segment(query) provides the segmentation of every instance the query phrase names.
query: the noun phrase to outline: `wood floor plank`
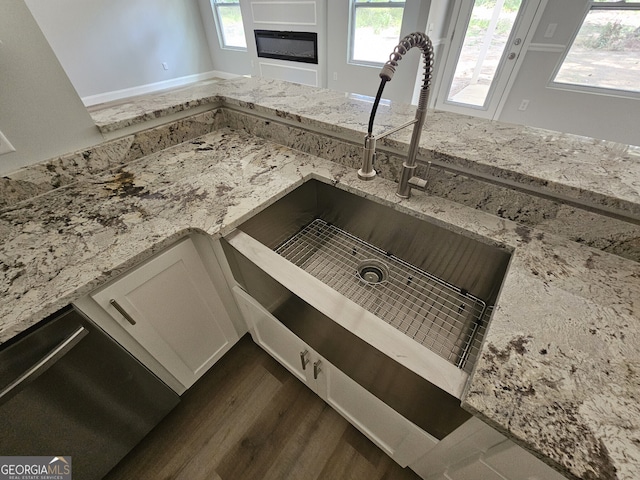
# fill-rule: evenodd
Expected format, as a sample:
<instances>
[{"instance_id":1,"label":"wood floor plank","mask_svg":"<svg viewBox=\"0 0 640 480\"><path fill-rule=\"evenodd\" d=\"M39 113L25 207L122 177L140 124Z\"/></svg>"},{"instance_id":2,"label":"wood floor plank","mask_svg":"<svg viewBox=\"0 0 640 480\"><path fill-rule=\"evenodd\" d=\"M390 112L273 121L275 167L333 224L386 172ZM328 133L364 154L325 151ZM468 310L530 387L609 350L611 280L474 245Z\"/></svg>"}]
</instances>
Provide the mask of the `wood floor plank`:
<instances>
[{"instance_id":1,"label":"wood floor plank","mask_svg":"<svg viewBox=\"0 0 640 480\"><path fill-rule=\"evenodd\" d=\"M195 388L184 394L181 403L110 473L109 480L137 478L129 474L153 473L159 478L174 478L192 456L200 454L210 456L209 462L218 461L243 433L243 428L247 428L269 403L271 397L280 387L281 383L260 365L264 360L261 352L250 342L242 342L251 348L247 351L241 344L232 359L223 358L216 366L221 368L210 371ZM158 462L158 451L163 451L162 461ZM130 464L123 472L120 468L125 463ZM130 457L136 457L135 462L126 462Z\"/></svg>"},{"instance_id":2,"label":"wood floor plank","mask_svg":"<svg viewBox=\"0 0 640 480\"><path fill-rule=\"evenodd\" d=\"M317 480L416 480L420 478L408 469L402 469L314 393L255 344L247 334L181 398L181 403L127 457L106 476L105 480L145 479L164 480Z\"/></svg>"},{"instance_id":3,"label":"wood floor plank","mask_svg":"<svg viewBox=\"0 0 640 480\"><path fill-rule=\"evenodd\" d=\"M221 480L215 469L215 465L210 462L207 458L202 458L201 455L190 459L174 476L168 477L177 480L191 480L198 479L217 480Z\"/></svg>"},{"instance_id":4,"label":"wood floor plank","mask_svg":"<svg viewBox=\"0 0 640 480\"><path fill-rule=\"evenodd\" d=\"M331 456L318 476L318 480L330 480L334 479L349 480L358 480L362 479L377 480L376 467L358 453L356 449L345 440L345 436L352 435L351 429L347 429L341 440L333 451Z\"/></svg>"},{"instance_id":5,"label":"wood floor plank","mask_svg":"<svg viewBox=\"0 0 640 480\"><path fill-rule=\"evenodd\" d=\"M307 407L315 394L291 375L265 410L262 415L236 446L222 461L217 470L220 476L224 479L240 478L245 479L261 479L265 472L269 470L282 446L288 442L297 424L309 411Z\"/></svg>"},{"instance_id":6,"label":"wood floor plank","mask_svg":"<svg viewBox=\"0 0 640 480\"><path fill-rule=\"evenodd\" d=\"M191 456L199 456L205 458L208 463L216 465L236 443L240 441L245 431L260 417L271 402L271 397L280 389L280 384L271 377L267 372L258 370L258 381L252 381L252 376L248 377L247 387L251 383L251 389L241 390L227 405L203 412L201 422L197 425L193 425L187 435L191 438L183 439L182 445L173 456L187 461ZM160 474L169 473L176 470L173 465L168 465ZM238 401L241 397L241 404L245 408L238 408ZM183 469L182 464L178 470ZM246 395L242 394L246 391Z\"/></svg>"},{"instance_id":7,"label":"wood floor plank","mask_svg":"<svg viewBox=\"0 0 640 480\"><path fill-rule=\"evenodd\" d=\"M361 433L361 432L349 425L322 472L318 475L318 480L329 480L333 479L348 480L420 480L420 477L408 468L402 468L370 441Z\"/></svg>"},{"instance_id":8,"label":"wood floor plank","mask_svg":"<svg viewBox=\"0 0 640 480\"><path fill-rule=\"evenodd\" d=\"M314 407L319 406L321 410L318 416L314 418L312 422L306 422L302 423L290 440L282 449L271 468L264 474L264 480L296 479L315 480L330 457L334 448L349 425L343 418L328 405L318 397L314 403Z\"/></svg>"}]
</instances>

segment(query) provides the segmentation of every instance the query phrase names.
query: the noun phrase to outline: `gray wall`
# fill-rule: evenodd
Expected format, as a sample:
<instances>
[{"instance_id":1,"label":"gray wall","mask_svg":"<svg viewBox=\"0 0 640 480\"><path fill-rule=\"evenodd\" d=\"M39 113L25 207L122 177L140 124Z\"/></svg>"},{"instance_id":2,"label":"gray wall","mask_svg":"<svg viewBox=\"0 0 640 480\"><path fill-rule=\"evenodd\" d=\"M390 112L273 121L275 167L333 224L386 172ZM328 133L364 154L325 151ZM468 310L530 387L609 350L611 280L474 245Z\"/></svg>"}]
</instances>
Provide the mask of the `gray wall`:
<instances>
[{"instance_id":1,"label":"gray wall","mask_svg":"<svg viewBox=\"0 0 640 480\"><path fill-rule=\"evenodd\" d=\"M46 160L52 157L83 148L101 142L102 138L44 36L23 0L1 0L0 5L0 128L17 151L0 156L0 175L9 173L23 166Z\"/></svg>"},{"instance_id":2,"label":"gray wall","mask_svg":"<svg viewBox=\"0 0 640 480\"><path fill-rule=\"evenodd\" d=\"M79 95L83 98L203 73L214 70L198 0L25 0ZM163 69L162 62L168 63L168 70Z\"/></svg>"},{"instance_id":3,"label":"gray wall","mask_svg":"<svg viewBox=\"0 0 640 480\"><path fill-rule=\"evenodd\" d=\"M221 48L218 36L213 12L210 0L198 0L198 3L213 64L214 70L226 72L239 75L246 75L251 73L251 60L248 52Z\"/></svg>"},{"instance_id":4,"label":"gray wall","mask_svg":"<svg viewBox=\"0 0 640 480\"><path fill-rule=\"evenodd\" d=\"M379 73L381 68L375 67L349 64L347 61L348 51L349 18L350 14L348 1L329 0L328 17L329 38L328 75L327 88L348 92L352 92L375 97L380 82ZM386 85L383 96L385 98L404 103L411 103L421 58L419 49L413 49L402 59L391 82ZM407 0L401 30L401 37L415 31L425 31L431 0ZM391 54L391 50L385 54Z\"/></svg>"}]
</instances>

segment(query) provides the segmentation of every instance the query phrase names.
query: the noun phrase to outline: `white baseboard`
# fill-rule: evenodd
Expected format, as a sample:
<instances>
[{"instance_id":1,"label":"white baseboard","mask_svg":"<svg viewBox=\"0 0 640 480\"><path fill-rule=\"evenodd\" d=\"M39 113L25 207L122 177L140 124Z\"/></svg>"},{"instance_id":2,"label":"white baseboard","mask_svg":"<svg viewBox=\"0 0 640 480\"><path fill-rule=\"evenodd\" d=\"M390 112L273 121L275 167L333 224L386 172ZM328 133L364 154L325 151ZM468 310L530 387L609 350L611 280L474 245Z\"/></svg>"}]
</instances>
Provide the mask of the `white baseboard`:
<instances>
[{"instance_id":1,"label":"white baseboard","mask_svg":"<svg viewBox=\"0 0 640 480\"><path fill-rule=\"evenodd\" d=\"M84 97L80 98L86 107L136 96L185 85L217 77L225 79L235 78L240 75L214 70L208 72L186 76L124 89Z\"/></svg>"}]
</instances>

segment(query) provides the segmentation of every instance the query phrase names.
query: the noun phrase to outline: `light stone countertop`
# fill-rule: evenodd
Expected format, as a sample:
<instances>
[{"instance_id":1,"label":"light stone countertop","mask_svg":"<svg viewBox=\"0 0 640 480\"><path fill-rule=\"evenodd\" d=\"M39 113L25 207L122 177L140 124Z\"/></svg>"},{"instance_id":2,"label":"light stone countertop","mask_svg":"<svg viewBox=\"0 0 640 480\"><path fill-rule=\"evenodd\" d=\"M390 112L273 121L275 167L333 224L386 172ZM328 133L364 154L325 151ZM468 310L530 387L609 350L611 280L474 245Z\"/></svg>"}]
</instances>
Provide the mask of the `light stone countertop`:
<instances>
[{"instance_id":1,"label":"light stone countertop","mask_svg":"<svg viewBox=\"0 0 640 480\"><path fill-rule=\"evenodd\" d=\"M243 132L224 129L140 159L106 173L86 175L80 181L8 208L0 216L0 343L8 339L193 231L201 231L218 238L308 179L316 178L449 228L506 245L515 250L478 362L463 399L463 406L570 477L590 479L640 479L640 264L630 261L439 198L417 193L408 201L395 198L395 184L379 177L371 182L360 182L352 169L275 144ZM242 99L240 93L226 93L225 102L236 102L239 107L257 111L256 100L269 104L264 113L273 112L284 85L270 82ZM639 205L637 185L627 192L632 205ZM368 106L353 114L356 130ZM335 117L339 94L325 115ZM283 117L296 118L291 108L280 111ZM633 186L640 175L629 175L627 183ZM286 87L294 99L299 86ZM230 90L241 88L237 83L225 83ZM625 154L617 157L623 166L628 160ZM602 187L603 198L615 198Z\"/></svg>"},{"instance_id":2,"label":"light stone countertop","mask_svg":"<svg viewBox=\"0 0 640 480\"><path fill-rule=\"evenodd\" d=\"M555 197L610 211L640 221L640 134L635 146L524 126L497 122L441 111L428 111L418 156L443 166L494 179ZM257 115L275 116L303 127L363 143L367 129L372 103L361 96L274 80L245 78L206 82L94 112L92 116L102 132L110 132L180 111L207 104L246 109ZM373 134L377 135L413 119L416 107L400 104L381 104L376 114ZM387 146L406 150L411 134L410 127L379 141L379 146Z\"/></svg>"}]
</instances>

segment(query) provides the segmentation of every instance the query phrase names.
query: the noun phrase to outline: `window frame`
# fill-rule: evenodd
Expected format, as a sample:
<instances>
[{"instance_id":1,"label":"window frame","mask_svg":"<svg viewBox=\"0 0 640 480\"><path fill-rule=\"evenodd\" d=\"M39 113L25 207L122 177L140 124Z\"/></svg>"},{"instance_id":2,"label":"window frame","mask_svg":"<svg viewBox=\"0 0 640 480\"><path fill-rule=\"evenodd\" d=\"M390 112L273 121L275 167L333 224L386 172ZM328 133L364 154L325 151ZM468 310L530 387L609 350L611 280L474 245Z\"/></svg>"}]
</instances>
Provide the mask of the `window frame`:
<instances>
[{"instance_id":1,"label":"window frame","mask_svg":"<svg viewBox=\"0 0 640 480\"><path fill-rule=\"evenodd\" d=\"M406 6L406 0L389 0L385 2L374 2L368 1L359 3L358 0L350 0L349 31L347 61L348 64L362 66L381 67L385 64L386 60L381 62L376 62L354 59L355 33L356 27L357 9L370 8L401 8L403 12L403 20L404 18L404 10ZM402 26L401 26L400 36L401 38Z\"/></svg>"},{"instance_id":2,"label":"window frame","mask_svg":"<svg viewBox=\"0 0 640 480\"><path fill-rule=\"evenodd\" d=\"M248 46L243 47L232 45L227 45L225 41L223 22L220 13L219 8L236 7L240 10L243 26L243 31L245 38L245 45L247 45L246 34L244 31L244 19L243 19L239 0L232 2L223 2L219 0L211 0L211 4L214 15L220 48L226 50L232 50L245 52L248 50Z\"/></svg>"},{"instance_id":3,"label":"window frame","mask_svg":"<svg viewBox=\"0 0 640 480\"><path fill-rule=\"evenodd\" d=\"M587 5L579 25L574 32L552 74L547 86L553 89L612 96L626 98L640 98L640 92L636 92L628 90L590 85L586 85L556 81L556 78L566 59L590 12L597 10L610 10L621 11L625 10L640 11L640 2L636 1L627 3L612 1L606 1L600 2L591 0Z\"/></svg>"}]
</instances>

